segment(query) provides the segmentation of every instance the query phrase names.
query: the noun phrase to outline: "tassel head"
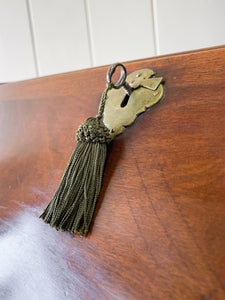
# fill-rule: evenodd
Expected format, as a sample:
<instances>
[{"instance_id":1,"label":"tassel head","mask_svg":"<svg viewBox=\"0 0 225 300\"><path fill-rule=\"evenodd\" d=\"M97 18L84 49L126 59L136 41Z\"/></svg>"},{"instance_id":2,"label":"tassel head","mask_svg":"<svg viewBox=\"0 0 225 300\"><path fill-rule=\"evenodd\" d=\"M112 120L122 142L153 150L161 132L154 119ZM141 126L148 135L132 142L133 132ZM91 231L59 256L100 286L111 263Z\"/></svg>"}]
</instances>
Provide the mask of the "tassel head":
<instances>
[{"instance_id":1,"label":"tassel head","mask_svg":"<svg viewBox=\"0 0 225 300\"><path fill-rule=\"evenodd\" d=\"M103 121L99 118L89 117L85 122L80 125L76 133L76 138L77 142L92 143L96 143L107 144L111 142L112 138L112 137L109 130L105 125Z\"/></svg>"}]
</instances>

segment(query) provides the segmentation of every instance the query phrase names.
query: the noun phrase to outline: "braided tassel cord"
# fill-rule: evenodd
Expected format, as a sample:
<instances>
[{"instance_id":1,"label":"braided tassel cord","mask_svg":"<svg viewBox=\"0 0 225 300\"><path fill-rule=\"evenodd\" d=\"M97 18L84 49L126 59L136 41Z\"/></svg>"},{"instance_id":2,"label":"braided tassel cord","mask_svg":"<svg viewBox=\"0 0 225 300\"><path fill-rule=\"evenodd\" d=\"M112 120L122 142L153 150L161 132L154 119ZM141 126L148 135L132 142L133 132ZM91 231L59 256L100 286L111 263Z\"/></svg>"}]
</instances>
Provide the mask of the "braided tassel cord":
<instances>
[{"instance_id":1,"label":"braided tassel cord","mask_svg":"<svg viewBox=\"0 0 225 300\"><path fill-rule=\"evenodd\" d=\"M82 235L88 232L92 219L94 211L101 187L104 168L107 156L107 146L112 140L109 130L101 120L103 113L108 90L112 88L110 84L103 93L97 117L93 118L88 118L85 123L81 124L78 129L76 135L77 144L72 154L57 190L56 191L54 196L40 217L47 223L56 228L57 230L68 231Z\"/></svg>"}]
</instances>

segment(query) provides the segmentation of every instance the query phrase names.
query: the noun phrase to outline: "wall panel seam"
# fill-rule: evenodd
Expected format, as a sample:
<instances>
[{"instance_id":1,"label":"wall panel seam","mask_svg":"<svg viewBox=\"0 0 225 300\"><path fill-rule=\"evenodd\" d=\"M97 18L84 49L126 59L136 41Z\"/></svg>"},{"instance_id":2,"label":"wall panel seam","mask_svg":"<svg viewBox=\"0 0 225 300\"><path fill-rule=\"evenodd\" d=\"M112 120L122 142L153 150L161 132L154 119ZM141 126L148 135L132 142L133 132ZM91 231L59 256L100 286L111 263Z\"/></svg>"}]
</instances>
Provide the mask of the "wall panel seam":
<instances>
[{"instance_id":1,"label":"wall panel seam","mask_svg":"<svg viewBox=\"0 0 225 300\"><path fill-rule=\"evenodd\" d=\"M158 24L157 13L157 5L156 0L149 0L151 1L152 15L153 31L154 42L155 50L155 55L160 55L159 40Z\"/></svg>"},{"instance_id":2,"label":"wall panel seam","mask_svg":"<svg viewBox=\"0 0 225 300\"><path fill-rule=\"evenodd\" d=\"M31 11L30 0L26 0L27 11L28 15L29 28L30 32L32 46L33 56L34 63L36 76L38 77L40 76L40 72L38 62L37 51L36 47L36 43L34 34L34 30L32 16Z\"/></svg>"},{"instance_id":3,"label":"wall panel seam","mask_svg":"<svg viewBox=\"0 0 225 300\"><path fill-rule=\"evenodd\" d=\"M90 18L90 14L88 5L87 0L84 0L84 6L86 22L87 34L88 39L89 53L91 65L92 68L95 64L94 54L93 47L93 42L91 34L91 29Z\"/></svg>"}]
</instances>

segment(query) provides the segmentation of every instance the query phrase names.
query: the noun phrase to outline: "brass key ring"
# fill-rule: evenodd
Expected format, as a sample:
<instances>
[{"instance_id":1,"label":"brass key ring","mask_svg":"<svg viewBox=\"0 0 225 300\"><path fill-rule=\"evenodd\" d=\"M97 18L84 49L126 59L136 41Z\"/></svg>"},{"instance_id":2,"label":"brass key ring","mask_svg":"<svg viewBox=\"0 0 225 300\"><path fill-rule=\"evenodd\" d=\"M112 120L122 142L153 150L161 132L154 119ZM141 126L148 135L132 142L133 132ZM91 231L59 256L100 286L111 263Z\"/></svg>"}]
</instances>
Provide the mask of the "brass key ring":
<instances>
[{"instance_id":1,"label":"brass key ring","mask_svg":"<svg viewBox=\"0 0 225 300\"><path fill-rule=\"evenodd\" d=\"M126 82L127 72L127 71L124 65L120 63L116 63L112 65L111 65L107 73L106 77L107 83L113 83L113 87L116 89L118 89L122 87L129 96L130 96L133 90L133 88ZM112 80L112 77L117 67L119 67L121 71L120 76L117 82L115 84Z\"/></svg>"}]
</instances>

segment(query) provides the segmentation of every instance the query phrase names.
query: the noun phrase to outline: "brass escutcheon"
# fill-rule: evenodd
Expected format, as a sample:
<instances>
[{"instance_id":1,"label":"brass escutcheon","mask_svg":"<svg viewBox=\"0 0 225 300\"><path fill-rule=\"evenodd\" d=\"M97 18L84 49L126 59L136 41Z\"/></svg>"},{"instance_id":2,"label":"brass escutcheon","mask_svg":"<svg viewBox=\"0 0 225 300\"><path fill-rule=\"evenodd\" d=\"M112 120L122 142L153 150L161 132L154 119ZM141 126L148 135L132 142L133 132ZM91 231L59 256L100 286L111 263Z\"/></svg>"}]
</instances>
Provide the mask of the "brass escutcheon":
<instances>
[{"instance_id":1,"label":"brass escutcheon","mask_svg":"<svg viewBox=\"0 0 225 300\"><path fill-rule=\"evenodd\" d=\"M114 136L118 135L123 132L126 127L131 125L139 115L157 103L162 99L164 92L164 88L162 84L163 78L161 77L155 77L155 72L151 69L141 69L131 73L126 78L126 68L120 63L111 66L107 74L107 82L109 83L116 68L120 67L121 71L121 75L117 83L115 83L115 88L109 91L104 111L104 118L103 120L105 124L110 130L111 134Z\"/></svg>"}]
</instances>

